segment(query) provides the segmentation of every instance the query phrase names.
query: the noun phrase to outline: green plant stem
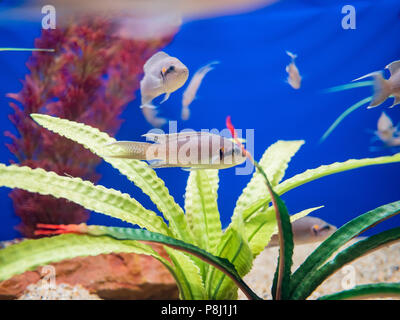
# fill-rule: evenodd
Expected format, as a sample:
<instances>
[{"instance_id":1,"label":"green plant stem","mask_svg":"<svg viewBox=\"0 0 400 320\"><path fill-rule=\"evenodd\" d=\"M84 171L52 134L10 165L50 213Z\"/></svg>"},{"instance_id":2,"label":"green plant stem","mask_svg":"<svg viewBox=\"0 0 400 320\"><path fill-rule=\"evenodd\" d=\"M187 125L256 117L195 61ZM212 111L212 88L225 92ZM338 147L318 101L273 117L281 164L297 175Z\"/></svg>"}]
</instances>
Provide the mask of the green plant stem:
<instances>
[{"instance_id":1,"label":"green plant stem","mask_svg":"<svg viewBox=\"0 0 400 320\"><path fill-rule=\"evenodd\" d=\"M272 202L275 212L278 230L280 253L278 269L278 273L276 290L275 299L280 300L282 296L282 286L284 274L285 262L285 247L283 233L282 219L281 218L279 208L276 200L276 196L272 188L265 172L261 166L253 159L253 162L257 169L261 173L265 180L268 191L270 194Z\"/></svg>"}]
</instances>

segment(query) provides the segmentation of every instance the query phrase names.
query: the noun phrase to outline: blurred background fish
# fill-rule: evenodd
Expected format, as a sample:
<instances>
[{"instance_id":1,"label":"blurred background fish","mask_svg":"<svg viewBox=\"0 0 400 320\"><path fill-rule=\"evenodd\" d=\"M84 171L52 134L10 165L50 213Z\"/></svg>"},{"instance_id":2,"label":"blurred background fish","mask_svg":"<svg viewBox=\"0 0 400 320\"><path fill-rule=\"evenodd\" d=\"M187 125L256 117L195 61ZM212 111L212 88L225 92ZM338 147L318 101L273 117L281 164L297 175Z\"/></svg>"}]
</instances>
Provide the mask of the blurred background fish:
<instances>
[{"instance_id":1,"label":"blurred background fish","mask_svg":"<svg viewBox=\"0 0 400 320\"><path fill-rule=\"evenodd\" d=\"M142 106L153 107L152 103L153 99L165 93L165 96L161 103L165 102L169 97L171 93L182 87L188 78L189 74L188 68L177 58L169 56L167 53L160 51L153 55L144 65L144 76L140 83L141 96Z\"/></svg>"},{"instance_id":2,"label":"blurred background fish","mask_svg":"<svg viewBox=\"0 0 400 320\"><path fill-rule=\"evenodd\" d=\"M214 61L197 70L195 74L192 77L188 85L183 94L182 101L182 111L181 116L182 120L186 120L190 117L190 113L189 106L193 101L196 97L197 92L206 74L210 71L214 69L213 65L220 63L218 61Z\"/></svg>"},{"instance_id":3,"label":"blurred background fish","mask_svg":"<svg viewBox=\"0 0 400 320\"><path fill-rule=\"evenodd\" d=\"M383 142L386 147L393 147L400 146L400 133L398 128L400 124L395 127L390 117L384 112L382 112L382 113L378 120L377 127L377 131L375 131L376 139L381 140L379 141Z\"/></svg>"},{"instance_id":4,"label":"blurred background fish","mask_svg":"<svg viewBox=\"0 0 400 320\"><path fill-rule=\"evenodd\" d=\"M357 81L369 77L373 77L374 81L373 83L374 89L374 94L371 102L368 107L369 108L377 107L387 100L390 97L394 97L394 101L391 107L393 107L400 104L400 61L394 61L384 68L389 69L390 73L389 79L385 79L383 76L383 72L381 71L374 72L361 77L352 81Z\"/></svg>"},{"instance_id":5,"label":"blurred background fish","mask_svg":"<svg viewBox=\"0 0 400 320\"><path fill-rule=\"evenodd\" d=\"M297 58L297 55L292 53L288 51L285 52L291 57L291 62L290 64L286 66L286 71L288 74L287 82L290 84L293 89L298 89L301 87L301 83L302 77L301 77L298 69L295 63L295 59Z\"/></svg>"},{"instance_id":6,"label":"blurred background fish","mask_svg":"<svg viewBox=\"0 0 400 320\"><path fill-rule=\"evenodd\" d=\"M316 242L320 242L324 240L334 233L337 229L336 227L330 224L319 218L310 216L306 216L295 221L292 224L293 240L295 245L298 245ZM269 242L268 247L279 246L279 239L277 234L274 234Z\"/></svg>"},{"instance_id":7,"label":"blurred background fish","mask_svg":"<svg viewBox=\"0 0 400 320\"><path fill-rule=\"evenodd\" d=\"M71 19L79 16L96 15L106 15L115 19L119 26L117 31L119 36L137 39L147 39L167 36L175 33L183 23L197 19L208 18L250 11L267 5L276 2L276 0L220 0L218 1L208 0L99 0L54 0L50 2L57 10L57 25L62 26L68 24ZM16 3L15 7L9 8L0 13L0 20L27 20L40 22L42 18L41 10L43 6L50 4L47 0L28 0Z\"/></svg>"}]
</instances>

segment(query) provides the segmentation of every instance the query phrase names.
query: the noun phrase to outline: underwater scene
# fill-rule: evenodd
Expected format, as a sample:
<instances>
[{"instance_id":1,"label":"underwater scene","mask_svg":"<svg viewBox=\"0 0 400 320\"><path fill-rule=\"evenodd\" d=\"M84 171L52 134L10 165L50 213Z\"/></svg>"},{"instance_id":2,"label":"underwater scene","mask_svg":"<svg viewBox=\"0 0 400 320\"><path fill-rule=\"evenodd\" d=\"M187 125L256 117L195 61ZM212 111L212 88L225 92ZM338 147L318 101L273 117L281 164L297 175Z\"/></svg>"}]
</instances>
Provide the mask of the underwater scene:
<instances>
[{"instance_id":1,"label":"underwater scene","mask_svg":"<svg viewBox=\"0 0 400 320\"><path fill-rule=\"evenodd\" d=\"M0 300L289 300L400 299L400 67L400 3L396 0L147 0L68 0L1 0L0 5L0 93L2 133L0 147Z\"/></svg>"}]
</instances>

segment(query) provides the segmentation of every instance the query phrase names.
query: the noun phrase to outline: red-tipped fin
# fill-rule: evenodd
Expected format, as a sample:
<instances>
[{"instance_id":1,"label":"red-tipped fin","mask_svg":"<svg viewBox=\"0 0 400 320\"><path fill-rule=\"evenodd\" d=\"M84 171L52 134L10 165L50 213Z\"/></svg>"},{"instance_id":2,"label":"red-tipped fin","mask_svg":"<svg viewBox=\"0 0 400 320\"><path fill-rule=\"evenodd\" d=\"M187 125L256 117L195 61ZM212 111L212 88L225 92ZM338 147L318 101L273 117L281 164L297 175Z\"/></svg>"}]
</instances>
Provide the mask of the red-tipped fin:
<instances>
[{"instance_id":1,"label":"red-tipped fin","mask_svg":"<svg viewBox=\"0 0 400 320\"><path fill-rule=\"evenodd\" d=\"M83 234L87 233L88 227L87 229L87 225L83 223L78 225L76 224L63 225L43 224L39 223L38 225L37 223L37 230L35 230L35 235L53 235L71 233Z\"/></svg>"}]
</instances>

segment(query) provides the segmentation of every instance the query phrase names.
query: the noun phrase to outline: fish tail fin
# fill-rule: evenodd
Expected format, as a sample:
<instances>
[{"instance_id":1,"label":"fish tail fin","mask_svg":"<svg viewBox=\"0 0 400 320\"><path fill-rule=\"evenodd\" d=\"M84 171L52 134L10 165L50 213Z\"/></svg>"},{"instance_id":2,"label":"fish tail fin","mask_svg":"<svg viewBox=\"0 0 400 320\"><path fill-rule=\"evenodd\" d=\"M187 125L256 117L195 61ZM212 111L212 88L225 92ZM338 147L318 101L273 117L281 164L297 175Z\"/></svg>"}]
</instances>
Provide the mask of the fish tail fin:
<instances>
[{"instance_id":1,"label":"fish tail fin","mask_svg":"<svg viewBox=\"0 0 400 320\"><path fill-rule=\"evenodd\" d=\"M105 148L110 148L110 152L105 157L116 158L128 159L145 160L149 160L146 154L148 150L153 144L144 142L122 141L118 141L106 145Z\"/></svg>"},{"instance_id":2,"label":"fish tail fin","mask_svg":"<svg viewBox=\"0 0 400 320\"><path fill-rule=\"evenodd\" d=\"M167 119L159 117L157 117L157 113L158 115L156 108L153 106L149 106L145 105L144 107L143 105L142 112L143 114L148 123L149 123L154 127L159 128L163 126L167 121Z\"/></svg>"},{"instance_id":3,"label":"fish tail fin","mask_svg":"<svg viewBox=\"0 0 400 320\"><path fill-rule=\"evenodd\" d=\"M186 106L185 105L182 109L182 111L181 116L182 120L188 120L190 116L190 109Z\"/></svg>"},{"instance_id":4,"label":"fish tail fin","mask_svg":"<svg viewBox=\"0 0 400 320\"><path fill-rule=\"evenodd\" d=\"M381 104L386 100L388 99L391 94L391 91L390 86L386 79L384 79L381 72L379 72L372 74L372 75L374 79L374 93L373 98L368 108L371 108L377 106Z\"/></svg>"},{"instance_id":5,"label":"fish tail fin","mask_svg":"<svg viewBox=\"0 0 400 320\"><path fill-rule=\"evenodd\" d=\"M392 108L395 107L395 106L400 104L400 97L395 97L393 104L388 108Z\"/></svg>"},{"instance_id":6,"label":"fish tail fin","mask_svg":"<svg viewBox=\"0 0 400 320\"><path fill-rule=\"evenodd\" d=\"M368 108L372 108L377 106L381 104L391 95L391 91L390 86L387 80L383 78L382 71L376 71L378 72L373 72L353 80L353 82L356 81L369 77L372 77L373 79L374 94L373 95L372 100Z\"/></svg>"},{"instance_id":7,"label":"fish tail fin","mask_svg":"<svg viewBox=\"0 0 400 320\"><path fill-rule=\"evenodd\" d=\"M156 109L156 107L154 105L150 104L143 104L139 106L141 107L139 108L144 109L142 108Z\"/></svg>"},{"instance_id":8,"label":"fish tail fin","mask_svg":"<svg viewBox=\"0 0 400 320\"><path fill-rule=\"evenodd\" d=\"M293 60L297 58L297 54L295 54L289 51L286 51L286 54L290 56Z\"/></svg>"}]
</instances>

